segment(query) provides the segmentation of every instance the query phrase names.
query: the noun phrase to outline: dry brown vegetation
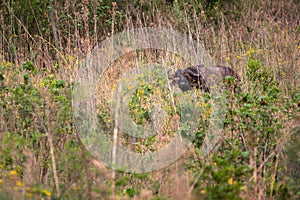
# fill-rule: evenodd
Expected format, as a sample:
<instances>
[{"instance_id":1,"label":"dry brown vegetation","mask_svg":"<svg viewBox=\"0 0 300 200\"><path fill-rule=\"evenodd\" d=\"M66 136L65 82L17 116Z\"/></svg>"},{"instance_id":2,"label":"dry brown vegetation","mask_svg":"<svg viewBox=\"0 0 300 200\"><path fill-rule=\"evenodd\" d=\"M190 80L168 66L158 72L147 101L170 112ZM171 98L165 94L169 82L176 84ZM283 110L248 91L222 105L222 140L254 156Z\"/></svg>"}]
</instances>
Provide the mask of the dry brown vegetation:
<instances>
[{"instance_id":1,"label":"dry brown vegetation","mask_svg":"<svg viewBox=\"0 0 300 200\"><path fill-rule=\"evenodd\" d=\"M4 0L0 5L0 138L0 199L180 199L296 199L300 197L299 179L300 109L299 79L300 69L300 2L296 0L279 1L247 0L230 1L224 0L204 1L189 0L183 1L144 1L140 0L111 2L104 0L77 1L23 0ZM79 66L94 47L121 31L127 31L142 27L168 28L180 32L197 41L201 41L217 64L230 66L237 71L243 82L241 95L232 96L228 103L228 113L226 117L223 139L210 157L200 158L199 151L206 131L208 114L200 116L200 125L192 146L178 161L165 168L155 172L138 174L121 172L114 172L92 157L79 142L72 111L72 91ZM185 68L187 64L183 59L164 51L147 49L128 53L117 60L103 73L98 85L96 96L97 114L108 135L113 138L114 120L110 108L113 97L113 90L123 74L135 67L150 63L154 63L172 68ZM165 96L165 90L156 90L151 97L155 103L161 103L168 109L167 122L163 127L161 133L152 141L147 139L138 141L128 136L121 134L119 142L137 152L150 152L169 142L178 126L178 113L174 112L172 103L163 101L159 96ZM204 94L200 92L199 99L203 113L209 113L209 102ZM137 115L135 120L145 120L142 116ZM139 106L148 107L147 102Z\"/></svg>"}]
</instances>

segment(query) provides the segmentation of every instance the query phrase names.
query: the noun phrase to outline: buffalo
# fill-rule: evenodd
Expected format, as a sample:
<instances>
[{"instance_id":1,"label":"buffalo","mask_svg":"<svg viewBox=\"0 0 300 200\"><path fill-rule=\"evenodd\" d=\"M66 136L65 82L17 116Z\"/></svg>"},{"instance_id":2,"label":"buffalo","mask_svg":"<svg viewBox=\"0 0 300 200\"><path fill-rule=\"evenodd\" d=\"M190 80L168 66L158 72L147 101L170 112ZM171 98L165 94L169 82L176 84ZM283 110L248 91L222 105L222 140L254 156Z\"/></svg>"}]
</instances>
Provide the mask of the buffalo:
<instances>
[{"instance_id":1,"label":"buffalo","mask_svg":"<svg viewBox=\"0 0 300 200\"><path fill-rule=\"evenodd\" d=\"M192 66L185 69L178 69L173 76L169 74L169 79L173 80L171 81L172 85L178 85L179 88L184 92L185 92L192 89L200 89L204 91L209 93L210 92L210 88L215 81L217 80L221 80L225 81L226 77L233 77L233 83L228 85L232 85L233 91L235 92L239 82L241 81L238 75L232 68L225 66L221 66L207 67L203 65L195 65L197 66ZM228 80L232 80L232 79L226 79Z\"/></svg>"}]
</instances>

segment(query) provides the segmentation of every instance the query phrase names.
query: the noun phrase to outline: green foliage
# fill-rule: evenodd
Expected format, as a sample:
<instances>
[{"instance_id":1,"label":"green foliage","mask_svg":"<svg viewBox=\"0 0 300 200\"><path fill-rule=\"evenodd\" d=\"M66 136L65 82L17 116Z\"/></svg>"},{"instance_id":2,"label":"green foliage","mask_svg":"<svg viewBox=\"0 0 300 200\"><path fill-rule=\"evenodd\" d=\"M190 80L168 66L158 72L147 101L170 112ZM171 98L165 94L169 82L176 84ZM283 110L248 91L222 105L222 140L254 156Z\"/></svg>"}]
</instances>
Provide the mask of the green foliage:
<instances>
[{"instance_id":1,"label":"green foliage","mask_svg":"<svg viewBox=\"0 0 300 200\"><path fill-rule=\"evenodd\" d=\"M284 194L280 194L282 195L286 195L286 193L290 193L288 194L291 195L295 196L295 200L296 199L300 197L300 161L299 157L300 147L300 126L296 126L291 132L290 140L285 146L285 148L284 153L286 158L285 161L286 165L286 169L288 177L283 177L285 178L283 184L278 184L278 186L281 190L286 188L287 192L283 193L282 191L278 191ZM286 173L283 170L282 173ZM284 174L281 175L284 176Z\"/></svg>"},{"instance_id":2,"label":"green foliage","mask_svg":"<svg viewBox=\"0 0 300 200\"><path fill-rule=\"evenodd\" d=\"M111 12L113 7L111 1L103 0L98 0L98 5L96 8L96 12L99 19L100 20L105 22L105 28L108 32L111 28L113 22L116 33L117 31L121 31L121 24L117 22L120 21L122 21L124 19L125 15L124 16L125 8L124 2L120 1L119 3L118 1L118 5L115 9L114 7L114 13ZM114 17L114 22L113 20Z\"/></svg>"},{"instance_id":3,"label":"green foliage","mask_svg":"<svg viewBox=\"0 0 300 200\"><path fill-rule=\"evenodd\" d=\"M231 149L233 148L229 149L223 150L222 157L215 154L213 155L212 160L213 164L205 167L204 172L204 176L200 179L208 184L204 190L203 188L203 192L204 199L241 199L239 195L240 195L241 190L244 186L244 182L248 178L251 171L248 166L244 163L240 161L247 157L247 153L241 152L237 148Z\"/></svg>"},{"instance_id":4,"label":"green foliage","mask_svg":"<svg viewBox=\"0 0 300 200\"><path fill-rule=\"evenodd\" d=\"M18 174L27 177L29 172L26 166L29 160L34 158L28 157L28 152L33 152L32 156L40 161L30 173L38 173L34 170L48 169L51 165L48 153L49 149L47 137L47 133L54 134L54 138L60 138L72 133L72 113L70 103L70 85L67 81L57 78L53 73L43 77L43 72L38 69L32 61L27 61L20 66L11 66L10 63L3 61L0 67L0 72L3 78L1 84L0 92L1 104L1 120L5 120L4 130L6 130L3 134L0 147L0 168L3 167L4 171L0 172L0 178L8 170L16 170ZM35 185L27 185L27 192L29 196L51 196L51 191L47 190L44 185L36 180ZM65 154L59 158L60 168L64 168L65 164L63 160L68 159L76 160L79 144L71 146L66 144ZM26 186L22 179L15 183L10 181L11 180L6 178L1 180L7 188L12 187L16 184L19 189ZM69 176L74 176L74 173L70 173ZM81 168L77 166L78 171ZM12 196L9 192L7 195ZM73 166L75 170L76 165Z\"/></svg>"},{"instance_id":5,"label":"green foliage","mask_svg":"<svg viewBox=\"0 0 300 200\"><path fill-rule=\"evenodd\" d=\"M11 11L14 12L15 16L24 24L25 24L29 32L30 33L34 35L35 34L42 34L46 32L48 27L48 21L46 15L47 17L48 10L49 0L35 0L29 1L23 0L20 0L16 1L10 1L9 3L12 9ZM13 20L13 28L14 26L17 31L19 25L17 20ZM15 32L15 35L19 33ZM8 7L5 8L9 9Z\"/></svg>"},{"instance_id":6,"label":"green foliage","mask_svg":"<svg viewBox=\"0 0 300 200\"><path fill-rule=\"evenodd\" d=\"M273 153L277 151L280 146L278 142L284 140L284 132L286 121L299 110L297 103L299 100L299 93L294 94L291 98L286 98L279 88L279 84L274 78L272 71L269 67L262 66L260 61L250 56L248 59L246 71L247 88L235 94L235 99L228 99L228 109L225 121L225 133L224 141L219 148L218 153L213 155L212 160L207 164L201 162L197 164L203 171L197 184L198 195L202 195L204 199L241 199L240 194L246 189L247 181L253 172L259 165L264 165L266 172L263 176L268 186L267 191L282 197L286 197L295 191L295 183L290 183L296 179L292 179L288 186L282 179L274 180L272 174L277 173L274 168L277 157ZM201 146L208 126L209 117L203 119L203 115L200 126L194 142L197 152ZM206 94L203 99L203 105L209 102L209 95ZM285 164L281 162L280 169L285 168ZM250 165L248 164L255 161L256 165ZM292 168L296 163L288 165ZM293 142L292 148L297 148ZM265 159L270 156L274 159ZM258 156L263 154L263 158ZM288 118L281 118L285 116ZM253 184L260 184L256 182Z\"/></svg>"},{"instance_id":7,"label":"green foliage","mask_svg":"<svg viewBox=\"0 0 300 200\"><path fill-rule=\"evenodd\" d=\"M136 194L138 193L136 192L134 187L129 187L131 188L127 188L124 190L124 194L125 192L128 196L132 197Z\"/></svg>"},{"instance_id":8,"label":"green foliage","mask_svg":"<svg viewBox=\"0 0 300 200\"><path fill-rule=\"evenodd\" d=\"M153 89L151 85L149 84L143 84L137 88L134 92L130 99L129 103L129 107L131 116L137 124L142 124L146 121L149 121L150 119L150 108L146 105L150 103L149 101L149 97L152 93L153 95Z\"/></svg>"},{"instance_id":9,"label":"green foliage","mask_svg":"<svg viewBox=\"0 0 300 200\"><path fill-rule=\"evenodd\" d=\"M182 12L178 12L178 10L186 10L188 16L192 16L196 13L199 17L200 15L202 20L209 26L213 26L219 29L224 21L227 28L233 20L237 20L241 18L243 14L238 10L243 6L244 2L240 1L224 0L189 0L187 1L178 1L178 5L174 5L176 16L178 21L181 21L183 16ZM223 18L225 20L222 22ZM191 18L191 22L193 21Z\"/></svg>"},{"instance_id":10,"label":"green foliage","mask_svg":"<svg viewBox=\"0 0 300 200\"><path fill-rule=\"evenodd\" d=\"M280 102L285 103L282 95L280 90L278 86L278 82L274 80L270 70L266 67L262 67L259 61L250 58L248 63L247 74L246 72L247 77L250 82L248 91L238 95L240 105L239 108L234 110L235 114L240 117L240 122L236 128L241 128L241 130L245 130L250 131L256 133L263 133L256 136L262 139L260 148L265 148L263 141L269 139L270 135L274 142L268 143L272 146L276 144L276 141L280 135L281 130L283 127L282 121L280 121L280 114L284 105L280 104ZM272 148L271 146L268 148Z\"/></svg>"},{"instance_id":11,"label":"green foliage","mask_svg":"<svg viewBox=\"0 0 300 200\"><path fill-rule=\"evenodd\" d=\"M199 197L207 199L239 199L246 194L255 197L259 194L261 199L299 199L299 130L297 118L299 114L300 100L297 71L299 65L298 52L300 47L297 39L300 31L299 20L299 0L274 2L263 1L199 0L173 1L175 2L151 0L118 1L114 4L108 0L81 1L27 0L0 1L1 42L0 59L0 199L85 199L109 199L114 191L119 199L138 198L143 187L153 191L153 199L166 199L161 192L161 185L165 180L163 173L135 174L119 173L115 181L116 189L111 192L111 182L102 174L103 168L97 170L91 161L91 155L87 154L74 136L76 131L72 115L71 85L70 81L75 79L77 63L96 45L113 33L138 27L150 26L171 28L189 34L189 37L204 42L206 48L222 64L228 63L236 68L243 81L241 90L233 96L228 92L228 101L223 140L210 160L187 160L193 164L189 170L197 176L194 192ZM152 121L151 112L156 104L160 104L170 118L182 112L189 113L193 110L183 110L177 103L180 94L174 94L174 103L170 99L168 88L163 88L166 83L164 70L152 70L148 77L137 79L137 87L131 95L129 104L130 116L136 124L145 125ZM198 154L210 122L212 105L210 94L200 94L198 103L201 109L200 124L194 143ZM109 106L100 109L98 116L104 131L110 136L114 121ZM169 66L181 68L186 66L181 65L171 56L157 51L155 56L146 56L142 59L152 62L154 58L159 57ZM162 138L160 136L137 142L141 147L137 152L154 151L154 145ZM53 136L54 154L59 185L61 194L56 191L52 158L50 151L49 135ZM181 131L187 136L190 131L189 125L180 123ZM257 57L252 50L244 54L247 45L260 49ZM164 130L167 137L172 136L173 130ZM118 72L129 67L124 65L118 68ZM232 79L225 78L227 84L232 85Z\"/></svg>"},{"instance_id":12,"label":"green foliage","mask_svg":"<svg viewBox=\"0 0 300 200\"><path fill-rule=\"evenodd\" d=\"M167 83L166 76L163 68L159 66L154 66L152 71L147 71L147 69L141 69L146 71L144 75L139 75L135 80L138 85L130 85L125 89L129 90L131 86L135 88L133 92L130 97L128 105L130 113L130 115L134 121L138 124L142 124L146 122L150 122L151 118L150 116L156 104L162 104L164 110L168 111L168 114L173 115L174 113L169 95L169 91L166 87Z\"/></svg>"}]
</instances>

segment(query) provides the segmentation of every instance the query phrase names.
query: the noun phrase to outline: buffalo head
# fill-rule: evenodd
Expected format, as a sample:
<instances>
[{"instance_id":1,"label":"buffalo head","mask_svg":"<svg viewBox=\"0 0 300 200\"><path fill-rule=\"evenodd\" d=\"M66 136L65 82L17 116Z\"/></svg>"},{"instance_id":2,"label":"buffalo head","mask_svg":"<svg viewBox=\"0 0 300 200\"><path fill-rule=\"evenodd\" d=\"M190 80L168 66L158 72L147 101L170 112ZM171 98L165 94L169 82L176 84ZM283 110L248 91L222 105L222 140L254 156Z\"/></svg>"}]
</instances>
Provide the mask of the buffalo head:
<instances>
[{"instance_id":1,"label":"buffalo head","mask_svg":"<svg viewBox=\"0 0 300 200\"><path fill-rule=\"evenodd\" d=\"M235 71L229 67L223 66L206 67L203 65L198 65L196 66L188 67L188 68L181 70L183 69L176 70L175 74L172 77L169 73L169 79L173 80L172 81L172 85L178 85L179 88L184 92L193 89L200 89L206 92L210 92L210 85L209 81L210 81L212 77L217 77L223 79L228 76L233 77L235 81L234 86L234 91L237 85L236 83L241 81L239 77Z\"/></svg>"}]
</instances>

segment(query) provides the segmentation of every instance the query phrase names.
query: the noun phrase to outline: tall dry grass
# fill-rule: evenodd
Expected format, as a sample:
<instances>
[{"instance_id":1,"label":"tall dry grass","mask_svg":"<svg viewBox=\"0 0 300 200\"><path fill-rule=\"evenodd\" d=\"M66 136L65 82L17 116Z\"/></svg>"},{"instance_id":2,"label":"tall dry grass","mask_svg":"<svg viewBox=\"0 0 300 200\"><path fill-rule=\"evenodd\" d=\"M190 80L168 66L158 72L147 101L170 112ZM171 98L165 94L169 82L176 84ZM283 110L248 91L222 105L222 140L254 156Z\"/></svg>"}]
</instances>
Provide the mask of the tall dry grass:
<instances>
[{"instance_id":1,"label":"tall dry grass","mask_svg":"<svg viewBox=\"0 0 300 200\"><path fill-rule=\"evenodd\" d=\"M1 73L5 79L3 84L12 89L9 93L1 91L1 112L0 139L1 143L0 176L0 198L36 199L53 196L69 199L96 198L114 198L129 199L132 193L138 198L150 199L165 196L175 200L181 197L178 187L182 184L190 196L200 193L198 180L190 171L171 178L168 173L180 171L182 162L175 163L168 169L140 177L135 175L118 172L114 180L111 179L110 171L90 156L78 142L71 111L71 88L77 74L78 66L97 44L119 32L141 27L158 27L174 29L187 35L197 41L201 41L218 64L230 66L236 70L243 80L245 91L248 86L246 73L247 63L250 57L258 59L262 66L268 66L283 93L287 96L299 92L300 40L299 35L300 9L299 2L293 0L281 1L239 1L232 3L224 1L221 7L217 4L208 10L207 4L202 4L192 0L187 2L175 1L171 4L158 1L141 1L109 3L101 1L59 1L44 1L39 5L32 2L25 6L24 2L5 1L1 3L0 16L1 31L0 50ZM282 158L283 145L279 145L266 154L257 155L256 138L247 131L245 138L245 146L249 146L251 157L248 164L254 169L252 175L245 183L247 189L241 192L241 197L247 199L270 199L281 198L276 194L267 194L268 183L265 178L271 178L274 182L279 174L278 166ZM123 72L142 63L152 62L171 66L175 68L185 68L186 63L167 52L150 51L130 52L118 60L103 74L98 102L100 112L108 108L112 97L110 91ZM299 119L281 113L280 120L285 125L283 138L288 140L291 129L299 125ZM24 94L12 93L13 89L25 84L24 74L29 74L29 86L24 88ZM30 74L24 67L26 61L31 61L38 72ZM187 162L193 162L198 159L194 152L189 152ZM236 129L232 134L224 134L225 140L239 133ZM35 96L29 92L30 88L36 88L39 94ZM266 163L272 160L273 167L267 168ZM27 124L21 119L26 117L31 121ZM22 110L22 106L29 110L29 114ZM59 86L60 81L64 81L63 86ZM274 185L271 190L279 190ZM26 97L30 97L27 102L23 101ZM232 107L239 105L234 101ZM112 120L109 114L106 119ZM116 185L113 191L111 185ZM35 11L38 7L42 11Z\"/></svg>"}]
</instances>

